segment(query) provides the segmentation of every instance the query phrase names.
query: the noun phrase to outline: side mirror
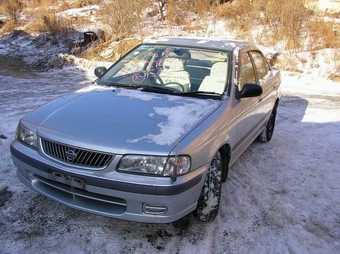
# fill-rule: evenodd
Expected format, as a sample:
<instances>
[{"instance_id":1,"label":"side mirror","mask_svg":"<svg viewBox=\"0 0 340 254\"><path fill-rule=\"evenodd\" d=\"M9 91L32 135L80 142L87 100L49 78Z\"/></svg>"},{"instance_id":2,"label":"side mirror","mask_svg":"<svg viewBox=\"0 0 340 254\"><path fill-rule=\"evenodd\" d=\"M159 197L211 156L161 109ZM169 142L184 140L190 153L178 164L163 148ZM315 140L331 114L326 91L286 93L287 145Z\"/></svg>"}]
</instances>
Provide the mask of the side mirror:
<instances>
[{"instance_id":1,"label":"side mirror","mask_svg":"<svg viewBox=\"0 0 340 254\"><path fill-rule=\"evenodd\" d=\"M236 94L236 99L238 99L250 97L256 97L261 95L262 93L262 88L260 85L251 83L248 83L244 84L242 91L237 91Z\"/></svg>"},{"instance_id":2,"label":"side mirror","mask_svg":"<svg viewBox=\"0 0 340 254\"><path fill-rule=\"evenodd\" d=\"M102 66L98 66L100 67L96 67L94 71L94 73L96 76L96 77L100 78L107 70L107 68Z\"/></svg>"}]
</instances>

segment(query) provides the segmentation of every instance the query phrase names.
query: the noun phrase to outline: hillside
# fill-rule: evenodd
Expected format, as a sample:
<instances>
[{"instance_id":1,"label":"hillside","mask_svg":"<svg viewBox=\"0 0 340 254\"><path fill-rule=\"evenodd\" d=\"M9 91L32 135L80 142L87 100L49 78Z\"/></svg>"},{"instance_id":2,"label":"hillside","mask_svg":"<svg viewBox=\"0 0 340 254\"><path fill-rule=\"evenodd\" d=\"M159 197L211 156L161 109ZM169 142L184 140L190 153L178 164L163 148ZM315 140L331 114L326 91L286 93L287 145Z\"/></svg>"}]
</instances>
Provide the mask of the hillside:
<instances>
[{"instance_id":1,"label":"hillside","mask_svg":"<svg viewBox=\"0 0 340 254\"><path fill-rule=\"evenodd\" d=\"M239 0L216 5L207 0L194 2L183 0L165 0L157 2L149 0L137 0L131 1L127 4L121 1L79 0L55 0L51 1L41 0L21 0L9 1L2 0L0 11L0 19L3 23L0 32L0 50L4 50L3 54L20 57L33 68L37 70L47 70L55 67L60 68L65 64L71 64L75 61L72 56L93 61L101 61L112 62L129 49L146 38L153 38L165 36L193 36L224 37L249 41L261 46L266 53L269 59L275 58L275 66L280 69L308 74L314 77L324 77L336 81L340 80L340 38L338 34L340 30L340 11L329 13L318 11L316 4L311 1L304 5L302 0L291 3L274 0L267 1L259 0L250 2L246 0ZM90 31L96 34L96 40L91 42L94 38L84 38L84 33Z\"/></svg>"}]
</instances>

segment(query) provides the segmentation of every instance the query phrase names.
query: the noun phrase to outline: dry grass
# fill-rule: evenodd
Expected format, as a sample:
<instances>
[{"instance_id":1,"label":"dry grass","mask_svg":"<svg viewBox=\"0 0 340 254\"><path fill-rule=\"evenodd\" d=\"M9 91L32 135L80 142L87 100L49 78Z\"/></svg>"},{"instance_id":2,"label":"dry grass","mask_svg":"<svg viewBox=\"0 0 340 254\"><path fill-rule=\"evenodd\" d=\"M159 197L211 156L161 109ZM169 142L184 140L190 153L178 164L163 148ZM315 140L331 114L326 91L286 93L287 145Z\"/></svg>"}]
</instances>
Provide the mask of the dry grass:
<instances>
[{"instance_id":1,"label":"dry grass","mask_svg":"<svg viewBox=\"0 0 340 254\"><path fill-rule=\"evenodd\" d=\"M71 8L80 8L85 7L89 5L97 5L101 3L101 0L75 0L77 1L72 1L72 3L70 5Z\"/></svg>"},{"instance_id":2,"label":"dry grass","mask_svg":"<svg viewBox=\"0 0 340 254\"><path fill-rule=\"evenodd\" d=\"M10 20L14 23L18 23L20 14L22 12L24 5L18 0L9 0L11 1L5 0L0 0L0 13L3 13L10 18Z\"/></svg>"},{"instance_id":3,"label":"dry grass","mask_svg":"<svg viewBox=\"0 0 340 254\"><path fill-rule=\"evenodd\" d=\"M41 20L42 18L42 23L41 32L49 32L53 34L64 33L72 32L76 30L73 27L72 21L68 19L66 19L62 17L58 17L57 15L53 14L45 14L47 15L42 15Z\"/></svg>"},{"instance_id":4,"label":"dry grass","mask_svg":"<svg viewBox=\"0 0 340 254\"><path fill-rule=\"evenodd\" d=\"M308 31L309 36L311 40L310 44L311 46L310 50L316 50L324 48L340 48L340 25L339 23L327 21L323 19L317 19L315 20L309 21L306 25L306 27Z\"/></svg>"},{"instance_id":5,"label":"dry grass","mask_svg":"<svg viewBox=\"0 0 340 254\"><path fill-rule=\"evenodd\" d=\"M340 23L332 22L330 17L326 20L322 18L316 18L317 13L310 5L308 10L304 4L305 0L288 1L272 0L236 0L223 4L211 4L211 0L194 1L190 0L163 0L159 2L166 2L166 16L162 25L168 28L170 36L175 26L181 26L184 31L205 31L210 23L221 18L228 21L228 30L233 29L240 39L251 41L267 46L279 46L291 53L280 59L278 65L287 66L292 70L296 70L297 63L305 60L294 57L294 53L301 49L316 50L326 48L340 48ZM83 52L82 57L100 60L115 60L141 41L148 34L144 12L146 8L155 9L155 0L131 0L127 1L115 0L106 1L100 0L0 0L0 12L9 17L5 24L0 30L1 34L14 30L20 23L23 16L30 18L25 20L26 32L46 32L54 34L65 33L75 31L75 27L93 26L93 22L88 17L82 16L73 17L72 19L64 18L56 13L71 8L79 8L95 4L101 6L96 14L98 22L104 25L96 30L103 29L99 42ZM115 42L119 42L112 48L112 53L101 57L101 53L112 47ZM340 56L336 55L333 63L338 63ZM125 38L138 38L129 41ZM196 14L201 18L195 20Z\"/></svg>"},{"instance_id":6,"label":"dry grass","mask_svg":"<svg viewBox=\"0 0 340 254\"><path fill-rule=\"evenodd\" d=\"M112 38L107 39L112 39L118 41L131 36L135 27L136 23L136 18L135 14L136 6L133 1L128 1L112 0L112 2L105 5L99 10L98 15L100 18L102 23L106 25L105 30L106 34L110 34Z\"/></svg>"},{"instance_id":7,"label":"dry grass","mask_svg":"<svg viewBox=\"0 0 340 254\"><path fill-rule=\"evenodd\" d=\"M178 26L183 26L188 23L187 22L188 15L181 9L183 7L183 3L179 3L175 0L168 0L166 3L166 13L165 20L167 24L169 32L172 36L172 33L173 27Z\"/></svg>"},{"instance_id":8,"label":"dry grass","mask_svg":"<svg viewBox=\"0 0 340 254\"><path fill-rule=\"evenodd\" d=\"M15 23L11 21L6 21L8 22L5 22L3 26L0 29L0 36L7 33L14 31L17 26L17 24L15 24Z\"/></svg>"},{"instance_id":9,"label":"dry grass","mask_svg":"<svg viewBox=\"0 0 340 254\"><path fill-rule=\"evenodd\" d=\"M2 26L0 30L0 34L4 34L13 31L19 25L20 15L21 14L23 10L23 6L20 1L16 0L12 1L4 0L0 0L0 13L5 14L8 18L9 19L2 23Z\"/></svg>"},{"instance_id":10,"label":"dry grass","mask_svg":"<svg viewBox=\"0 0 340 254\"><path fill-rule=\"evenodd\" d=\"M217 5L214 11L218 17L227 19L231 19L237 17L244 17L246 21L251 14L252 16L254 11L255 11L253 7L254 7L249 0L239 0L237 1L233 1L233 2L220 5Z\"/></svg>"},{"instance_id":11,"label":"dry grass","mask_svg":"<svg viewBox=\"0 0 340 254\"><path fill-rule=\"evenodd\" d=\"M67 32L74 31L73 24L70 20L57 16L56 13L63 11L66 6L64 5L65 1L63 0L25 0L27 1L19 0L0 0L0 13L3 13L10 18L6 23L6 24L1 30L2 33L15 29L15 26L21 25L25 25L25 29L28 33L41 32L50 32L54 34ZM24 19L21 17L25 17Z\"/></svg>"},{"instance_id":12,"label":"dry grass","mask_svg":"<svg viewBox=\"0 0 340 254\"><path fill-rule=\"evenodd\" d=\"M331 74L329 78L334 81L336 82L340 82L340 50L339 50L335 51L335 52L333 56L333 59L330 60L334 63L334 70L335 70L333 74Z\"/></svg>"},{"instance_id":13,"label":"dry grass","mask_svg":"<svg viewBox=\"0 0 340 254\"><path fill-rule=\"evenodd\" d=\"M183 11L184 12L191 12L202 15L206 14L210 9L211 7L211 0L202 0L198 1L186 0L178 3L174 2L173 4L177 5L179 9Z\"/></svg>"},{"instance_id":14,"label":"dry grass","mask_svg":"<svg viewBox=\"0 0 340 254\"><path fill-rule=\"evenodd\" d=\"M282 55L276 60L275 67L281 70L284 70L294 72L301 72L298 67L300 59L294 54L291 52L287 52L286 54Z\"/></svg>"},{"instance_id":15,"label":"dry grass","mask_svg":"<svg viewBox=\"0 0 340 254\"><path fill-rule=\"evenodd\" d=\"M264 11L264 16L263 23L268 26L273 33L274 37L279 40L283 40L287 42L287 49L301 49L303 36L302 38L303 23L309 20L310 14L309 10L304 7L303 0L293 1L295 2L282 1L279 3L274 0L270 0L262 5L261 7Z\"/></svg>"},{"instance_id":16,"label":"dry grass","mask_svg":"<svg viewBox=\"0 0 340 254\"><path fill-rule=\"evenodd\" d=\"M196 31L198 31L206 29L206 26L204 26L200 24L188 24L184 26L183 29L185 31L191 32Z\"/></svg>"},{"instance_id":17,"label":"dry grass","mask_svg":"<svg viewBox=\"0 0 340 254\"><path fill-rule=\"evenodd\" d=\"M256 10L255 10L253 5L251 4L249 0L239 0L235 1L221 5L216 6L214 10L217 18L222 18L230 21L229 22L228 26L233 27L241 38L249 40L251 36L250 32L255 22L253 22Z\"/></svg>"},{"instance_id":18,"label":"dry grass","mask_svg":"<svg viewBox=\"0 0 340 254\"><path fill-rule=\"evenodd\" d=\"M121 56L128 52L130 50L137 45L141 43L141 41L137 39L128 39L124 40L115 45L114 50L116 58L114 59L116 60Z\"/></svg>"},{"instance_id":19,"label":"dry grass","mask_svg":"<svg viewBox=\"0 0 340 254\"><path fill-rule=\"evenodd\" d=\"M107 61L115 61L119 59L119 58L130 50L137 45L141 43L141 41L137 39L126 39L120 41L116 43L112 40L93 45L93 46L84 51L80 53L80 56L87 59L97 60L102 61L102 60ZM102 53L109 49L108 48L110 49L109 54L107 54L103 55ZM114 46L112 46L112 43L114 43Z\"/></svg>"},{"instance_id":20,"label":"dry grass","mask_svg":"<svg viewBox=\"0 0 340 254\"><path fill-rule=\"evenodd\" d=\"M301 38L302 25L304 21L308 20L310 13L311 12L304 7L303 0L299 0L292 2L288 1L268 0L259 0L255 1L243 0L239 0L217 6L215 12L217 17L230 20L231 25L242 38L246 37L250 40L252 37L251 32L254 26L258 26L262 27L262 32L269 35L273 39L272 42L274 44L281 41L285 42L288 49L299 49L301 45L302 36Z\"/></svg>"},{"instance_id":21,"label":"dry grass","mask_svg":"<svg viewBox=\"0 0 340 254\"><path fill-rule=\"evenodd\" d=\"M27 1L22 1L20 2L24 2L27 7L36 8L48 7L49 6L57 7L58 10L63 10L71 8L81 8L90 5L100 4L102 0L25 0ZM13 0L7 0L8 2Z\"/></svg>"},{"instance_id":22,"label":"dry grass","mask_svg":"<svg viewBox=\"0 0 340 254\"><path fill-rule=\"evenodd\" d=\"M59 5L57 4L61 2L57 0L30 0L25 2L27 6L34 8L38 7L47 6L52 6L52 5L54 6Z\"/></svg>"}]
</instances>

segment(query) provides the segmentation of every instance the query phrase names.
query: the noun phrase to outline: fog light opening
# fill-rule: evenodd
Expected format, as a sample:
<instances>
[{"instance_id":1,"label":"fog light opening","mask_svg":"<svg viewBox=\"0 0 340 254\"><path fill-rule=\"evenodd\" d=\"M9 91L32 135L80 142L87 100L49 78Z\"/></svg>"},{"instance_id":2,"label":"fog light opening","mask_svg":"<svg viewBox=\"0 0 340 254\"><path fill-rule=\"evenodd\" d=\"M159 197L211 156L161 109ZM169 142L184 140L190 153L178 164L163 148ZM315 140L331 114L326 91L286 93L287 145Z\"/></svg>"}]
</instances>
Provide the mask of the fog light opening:
<instances>
[{"instance_id":1,"label":"fog light opening","mask_svg":"<svg viewBox=\"0 0 340 254\"><path fill-rule=\"evenodd\" d=\"M151 204L145 204L144 202L143 207L143 211L145 214L149 214L158 215L164 214L166 213L168 209L167 206L163 205Z\"/></svg>"}]
</instances>

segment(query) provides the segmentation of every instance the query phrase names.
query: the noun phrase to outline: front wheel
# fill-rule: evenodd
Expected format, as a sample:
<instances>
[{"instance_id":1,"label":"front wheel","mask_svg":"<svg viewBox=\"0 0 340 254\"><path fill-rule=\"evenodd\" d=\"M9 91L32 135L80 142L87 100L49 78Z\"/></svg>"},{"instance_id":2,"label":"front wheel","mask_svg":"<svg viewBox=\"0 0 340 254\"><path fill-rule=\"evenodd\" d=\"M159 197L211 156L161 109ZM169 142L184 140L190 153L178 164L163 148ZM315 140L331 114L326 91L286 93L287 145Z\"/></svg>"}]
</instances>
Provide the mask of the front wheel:
<instances>
[{"instance_id":1,"label":"front wheel","mask_svg":"<svg viewBox=\"0 0 340 254\"><path fill-rule=\"evenodd\" d=\"M217 152L214 157L210 165L200 196L198 200L198 204L196 209L193 214L195 218L201 221L206 222L214 220L217 216L219 208L220 201L222 188L222 158L220 152Z\"/></svg>"},{"instance_id":2,"label":"front wheel","mask_svg":"<svg viewBox=\"0 0 340 254\"><path fill-rule=\"evenodd\" d=\"M258 139L260 142L265 143L269 142L271 140L274 130L275 125L276 117L277 106L275 105L272 111L269 119L265 127L265 128L259 136Z\"/></svg>"}]
</instances>

